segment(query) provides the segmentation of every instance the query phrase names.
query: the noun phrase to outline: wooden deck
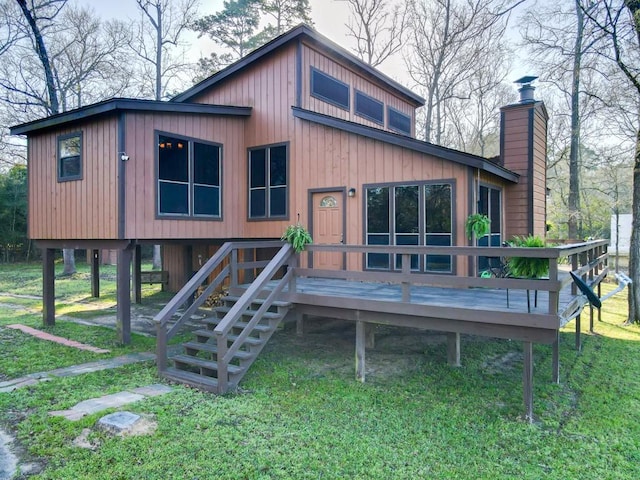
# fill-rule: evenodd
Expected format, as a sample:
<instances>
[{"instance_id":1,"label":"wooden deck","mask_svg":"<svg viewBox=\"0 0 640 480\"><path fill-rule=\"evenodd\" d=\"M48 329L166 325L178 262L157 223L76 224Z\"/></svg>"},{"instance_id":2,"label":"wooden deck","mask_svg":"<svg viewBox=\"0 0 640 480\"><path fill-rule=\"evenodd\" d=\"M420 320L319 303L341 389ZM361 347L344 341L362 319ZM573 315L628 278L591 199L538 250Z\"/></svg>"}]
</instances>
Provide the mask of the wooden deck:
<instances>
[{"instance_id":1,"label":"wooden deck","mask_svg":"<svg viewBox=\"0 0 640 480\"><path fill-rule=\"evenodd\" d=\"M585 298L577 293L568 272L572 271L599 290L600 281L607 275L607 241L596 241L554 248L430 247L389 247L353 245L310 245L306 254L296 255L284 247L270 262L239 262L237 252L248 244L225 244L224 252L208 262L210 270L203 268L156 318L160 326L158 346L159 371L166 367L166 340L175 334L182 320L164 335L163 326L181 303L187 300L196 286L204 282L210 292L228 275L232 295L237 296L237 302L215 328L218 355L216 391L223 393L227 387L226 363L220 366L220 358L226 362L242 348L242 342L252 338L248 330L232 341L225 338L244 316L253 320L241 324L254 328L273 302L287 304L288 317L296 320L298 333L303 333L305 316L328 317L356 322L355 350L357 379L364 382L366 345L372 343L370 323L447 332L448 360L451 365L460 365L460 334L470 334L522 341L524 355L523 370L523 394L526 419L533 420L533 343L551 344L553 351L551 380L558 383L560 376L559 353L559 329L571 321L576 319L576 349L580 349L580 315L586 303ZM549 277L544 279L480 278L474 275L438 275L411 272L411 255L449 255L461 264L473 265L478 257L501 257L510 256L545 258L549 260ZM368 252L401 256L401 271L363 270L361 261ZM321 270L312 267L315 253L341 254L347 267L341 270ZM214 266L224 261L223 257L231 260L214 282L207 281ZM252 284L241 284L242 272L249 270ZM187 319L199 304L195 301L182 317ZM276 281L282 268L287 272ZM591 308L591 323L594 312Z\"/></svg>"}]
</instances>

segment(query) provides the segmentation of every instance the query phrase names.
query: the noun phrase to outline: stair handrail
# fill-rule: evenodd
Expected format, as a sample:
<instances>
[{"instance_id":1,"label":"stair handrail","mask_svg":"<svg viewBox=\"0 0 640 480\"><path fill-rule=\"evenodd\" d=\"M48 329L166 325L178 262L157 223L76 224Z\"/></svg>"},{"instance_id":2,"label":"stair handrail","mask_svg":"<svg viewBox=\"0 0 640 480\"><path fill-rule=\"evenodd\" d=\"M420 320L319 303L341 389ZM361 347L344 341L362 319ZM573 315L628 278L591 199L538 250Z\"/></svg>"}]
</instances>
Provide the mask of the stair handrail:
<instances>
[{"instance_id":1,"label":"stair handrail","mask_svg":"<svg viewBox=\"0 0 640 480\"><path fill-rule=\"evenodd\" d=\"M218 393L225 393L227 389L228 379L228 364L230 360L228 353L230 349L227 343L227 337L232 328L258 296L267 284L281 267L286 264L295 253L292 246L288 243L285 243L269 263L230 309L214 330L216 337L218 356ZM236 341L231 347L236 351L240 344ZM276 295L271 295L267 298L272 302ZM291 269L285 277L290 278Z\"/></svg>"},{"instance_id":2,"label":"stair handrail","mask_svg":"<svg viewBox=\"0 0 640 480\"><path fill-rule=\"evenodd\" d=\"M206 300L213 290L219 286L229 274L230 268L226 266L182 315L168 332L166 325L178 309L182 305L194 294L197 289L222 262L230 255L234 247L232 242L225 242L218 250L203 266L180 290L153 319L156 325L157 334L156 353L156 361L159 372L167 369L167 343L178 331L182 325Z\"/></svg>"}]
</instances>

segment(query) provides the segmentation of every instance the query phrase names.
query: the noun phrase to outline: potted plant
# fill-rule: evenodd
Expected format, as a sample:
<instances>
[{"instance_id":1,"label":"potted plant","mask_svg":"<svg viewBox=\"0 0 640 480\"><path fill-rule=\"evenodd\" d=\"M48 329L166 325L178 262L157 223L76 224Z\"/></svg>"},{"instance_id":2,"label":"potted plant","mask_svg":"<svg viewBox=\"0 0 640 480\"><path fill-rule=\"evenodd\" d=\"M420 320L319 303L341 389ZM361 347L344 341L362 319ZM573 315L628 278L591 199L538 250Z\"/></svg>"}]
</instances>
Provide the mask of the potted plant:
<instances>
[{"instance_id":1,"label":"potted plant","mask_svg":"<svg viewBox=\"0 0 640 480\"><path fill-rule=\"evenodd\" d=\"M545 258L511 257L508 261L508 267L511 276L521 278L540 278L548 275L549 265L549 260ZM515 237L508 243L513 247L541 248L546 246L544 240L538 236L529 235L529 236Z\"/></svg>"},{"instance_id":2,"label":"potted plant","mask_svg":"<svg viewBox=\"0 0 640 480\"><path fill-rule=\"evenodd\" d=\"M312 238L308 231L298 222L294 225L289 225L283 234L280 240L286 241L292 245L296 253L299 253L305 249L306 245L313 243Z\"/></svg>"},{"instance_id":3,"label":"potted plant","mask_svg":"<svg viewBox=\"0 0 640 480\"><path fill-rule=\"evenodd\" d=\"M479 239L487 235L490 231L490 225L491 221L486 215L477 213L475 214L471 214L467 219L465 224L465 228L467 237L471 240L475 234L475 239Z\"/></svg>"}]
</instances>

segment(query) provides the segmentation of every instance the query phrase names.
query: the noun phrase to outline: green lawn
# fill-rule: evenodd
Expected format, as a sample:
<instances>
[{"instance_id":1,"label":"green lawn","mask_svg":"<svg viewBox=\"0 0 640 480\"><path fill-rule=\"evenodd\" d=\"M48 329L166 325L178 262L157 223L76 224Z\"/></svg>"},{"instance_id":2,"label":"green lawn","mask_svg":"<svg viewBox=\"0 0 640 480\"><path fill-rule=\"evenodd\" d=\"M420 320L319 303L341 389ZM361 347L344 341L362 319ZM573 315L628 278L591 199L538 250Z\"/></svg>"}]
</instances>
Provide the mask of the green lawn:
<instances>
[{"instance_id":1,"label":"green lawn","mask_svg":"<svg viewBox=\"0 0 640 480\"><path fill-rule=\"evenodd\" d=\"M147 436L113 438L92 430L88 437L95 449L76 448L72 442L103 415L97 414L75 422L47 415L49 411L69 408L79 401L159 381L152 363L130 365L123 368L45 382L0 396L0 424L14 432L30 457L47 464L37 479L344 479L348 478L375 479L455 478L466 479L638 479L640 470L640 327L621 327L627 306L624 294L605 303L602 322L596 324L597 335L584 335L582 353L574 351L571 329L561 335L561 385L551 384L551 348L535 346L535 425L522 421L521 343L463 336L461 369L446 366L446 343L421 341L420 333L382 328L374 351L367 352L368 382L362 385L354 380L352 324L337 324L342 333L330 333L313 323L304 337L298 338L290 329L278 332L243 381L240 392L219 397L176 385L173 393L128 405L128 410L150 416L157 424L156 432ZM1 327L16 322L38 327L41 321L37 302L24 304L34 313L18 310L12 298L13 308L0 307L0 373L10 377L100 357L92 354L29 339L24 334ZM135 336L132 347L117 346L113 330L58 321L52 333L113 350L118 354L152 348L152 339ZM25 282L25 290L38 295L37 281L31 287L29 275L1 267L0 292L23 293L4 276L9 273ZM61 300L76 316L75 295L96 306L80 285L66 288L57 285ZM405 359L396 352L393 342L398 337L413 347ZM149 290L145 299L157 295Z\"/></svg>"}]
</instances>

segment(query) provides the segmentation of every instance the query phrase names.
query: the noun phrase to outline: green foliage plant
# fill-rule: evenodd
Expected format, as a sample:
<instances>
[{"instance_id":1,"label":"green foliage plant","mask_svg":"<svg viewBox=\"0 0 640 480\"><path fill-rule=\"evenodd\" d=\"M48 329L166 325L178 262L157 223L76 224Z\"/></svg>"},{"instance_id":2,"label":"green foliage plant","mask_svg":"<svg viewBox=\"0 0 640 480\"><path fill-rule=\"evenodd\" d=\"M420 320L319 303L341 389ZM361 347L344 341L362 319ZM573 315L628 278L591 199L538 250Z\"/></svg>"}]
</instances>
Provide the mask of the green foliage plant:
<instances>
[{"instance_id":1,"label":"green foliage plant","mask_svg":"<svg viewBox=\"0 0 640 480\"><path fill-rule=\"evenodd\" d=\"M312 238L308 231L299 223L288 226L281 238L281 240L286 241L292 245L296 253L300 253L305 249L306 245L313 243Z\"/></svg>"},{"instance_id":2,"label":"green foliage plant","mask_svg":"<svg viewBox=\"0 0 640 480\"><path fill-rule=\"evenodd\" d=\"M511 276L521 278L541 278L548 274L549 266L549 260L544 258L512 257L508 261L508 266ZM538 236L528 235L530 236L515 236L509 243L511 247L538 248L542 248L546 246L544 240Z\"/></svg>"},{"instance_id":3,"label":"green foliage plant","mask_svg":"<svg viewBox=\"0 0 640 480\"><path fill-rule=\"evenodd\" d=\"M475 214L471 214L467 219L465 224L465 228L467 236L470 240L473 238L473 234L478 239L486 235L490 232L490 225L491 221L486 215L477 213Z\"/></svg>"}]
</instances>

